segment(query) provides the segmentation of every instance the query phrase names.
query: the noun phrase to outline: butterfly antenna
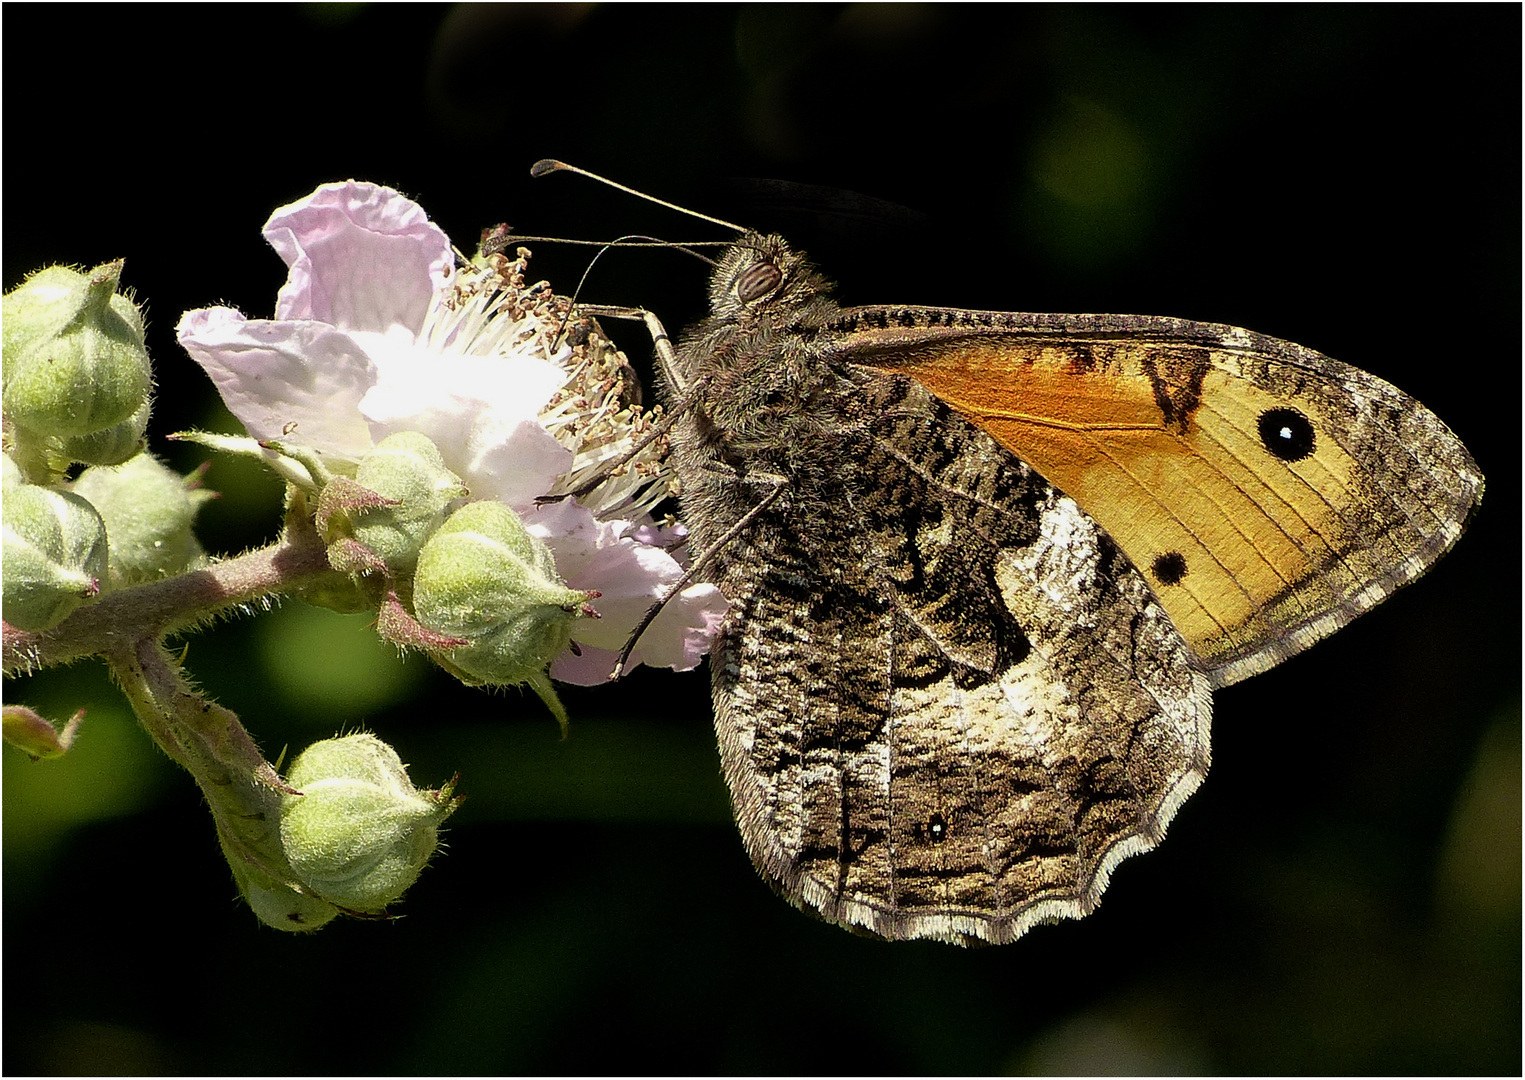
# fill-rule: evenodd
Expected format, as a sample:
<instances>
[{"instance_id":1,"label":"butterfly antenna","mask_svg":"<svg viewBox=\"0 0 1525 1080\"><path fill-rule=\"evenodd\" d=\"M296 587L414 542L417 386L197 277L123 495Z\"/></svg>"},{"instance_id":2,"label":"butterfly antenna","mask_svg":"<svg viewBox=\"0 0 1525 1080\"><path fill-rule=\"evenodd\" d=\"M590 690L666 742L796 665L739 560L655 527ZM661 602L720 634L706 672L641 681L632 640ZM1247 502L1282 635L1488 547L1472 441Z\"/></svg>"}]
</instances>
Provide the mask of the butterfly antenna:
<instances>
[{"instance_id":1,"label":"butterfly antenna","mask_svg":"<svg viewBox=\"0 0 1525 1080\"><path fill-rule=\"evenodd\" d=\"M640 198L687 215L743 233L748 230L736 224L691 210L644 193L591 172L554 159L542 159L534 164L530 171L532 177L537 178L559 171L571 172L594 180Z\"/></svg>"},{"instance_id":2,"label":"butterfly antenna","mask_svg":"<svg viewBox=\"0 0 1525 1080\"><path fill-rule=\"evenodd\" d=\"M632 245L632 241L646 242L653 246L659 246L674 249L694 257L712 266L716 265L715 261L686 245L661 241L651 237L638 234L632 234L604 243L599 251L590 260L570 298L570 306L567 313L563 318L553 340L552 351L559 346L568 328L571 317L583 288L599 258L615 247L638 246L646 246L645 242Z\"/></svg>"},{"instance_id":3,"label":"butterfly antenna","mask_svg":"<svg viewBox=\"0 0 1525 1080\"><path fill-rule=\"evenodd\" d=\"M599 250L588 262L570 298L567 313L563 317L559 326L551 347L552 351L558 348L567 331L572 315L576 308L578 298L596 263L605 254L614 247L624 245L627 241L640 240L652 240L653 238L636 235L628 235L606 243Z\"/></svg>"},{"instance_id":4,"label":"butterfly antenna","mask_svg":"<svg viewBox=\"0 0 1525 1080\"><path fill-rule=\"evenodd\" d=\"M583 246L674 249L694 255L714 265L714 261L688 249L696 247L711 246L717 247L728 246L733 242L707 240L679 242L640 237L624 237L612 241L592 240L575 238L508 234L498 247L487 253L504 250L508 243L551 243ZM456 248L457 255L464 260L468 258Z\"/></svg>"},{"instance_id":5,"label":"butterfly antenna","mask_svg":"<svg viewBox=\"0 0 1525 1080\"><path fill-rule=\"evenodd\" d=\"M680 251L712 266L717 265L716 261L684 244L660 241L655 238L639 234L631 234L603 244L599 251L590 259L571 298L574 304L597 261L615 247L638 246L657 246ZM632 241L645 242L632 245Z\"/></svg>"}]
</instances>

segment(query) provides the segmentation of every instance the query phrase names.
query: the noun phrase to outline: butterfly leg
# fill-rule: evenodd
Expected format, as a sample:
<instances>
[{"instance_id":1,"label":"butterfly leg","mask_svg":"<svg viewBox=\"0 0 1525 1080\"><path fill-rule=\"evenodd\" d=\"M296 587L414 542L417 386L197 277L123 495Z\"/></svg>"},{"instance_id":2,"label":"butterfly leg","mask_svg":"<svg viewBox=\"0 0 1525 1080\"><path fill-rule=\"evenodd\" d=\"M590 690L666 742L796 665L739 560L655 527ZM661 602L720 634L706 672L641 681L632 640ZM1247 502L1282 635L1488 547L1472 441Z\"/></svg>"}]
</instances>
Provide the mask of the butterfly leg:
<instances>
[{"instance_id":1,"label":"butterfly leg","mask_svg":"<svg viewBox=\"0 0 1525 1080\"><path fill-rule=\"evenodd\" d=\"M633 460L654 441L667 435L676 422L708 386L710 381L707 376L690 384L684 382L678 372L671 343L663 326L653 313L644 309L603 305L579 305L580 312L597 317L620 318L643 321L651 335L657 355L669 383L676 391L676 402L651 429L625 453L607 462L576 490L559 495L542 497L536 502L555 502L567 497L582 498L606 480L613 473Z\"/></svg>"},{"instance_id":2,"label":"butterfly leg","mask_svg":"<svg viewBox=\"0 0 1525 1080\"><path fill-rule=\"evenodd\" d=\"M578 308L582 313L596 317L618 318L639 321L644 323L652 339L658 360L662 367L664 375L676 398L686 397L688 387L679 369L670 339L663 325L654 313L642 308L602 305L579 304Z\"/></svg>"},{"instance_id":3,"label":"butterfly leg","mask_svg":"<svg viewBox=\"0 0 1525 1080\"><path fill-rule=\"evenodd\" d=\"M723 550L759 516L769 508L789 486L784 477L764 476L763 480L772 484L760 502L746 513L729 529L695 558L678 581L673 584L662 598L650 607L632 632L622 650L610 678L618 678L642 635L670 600L681 592L698 574L712 563L716 555Z\"/></svg>"}]
</instances>

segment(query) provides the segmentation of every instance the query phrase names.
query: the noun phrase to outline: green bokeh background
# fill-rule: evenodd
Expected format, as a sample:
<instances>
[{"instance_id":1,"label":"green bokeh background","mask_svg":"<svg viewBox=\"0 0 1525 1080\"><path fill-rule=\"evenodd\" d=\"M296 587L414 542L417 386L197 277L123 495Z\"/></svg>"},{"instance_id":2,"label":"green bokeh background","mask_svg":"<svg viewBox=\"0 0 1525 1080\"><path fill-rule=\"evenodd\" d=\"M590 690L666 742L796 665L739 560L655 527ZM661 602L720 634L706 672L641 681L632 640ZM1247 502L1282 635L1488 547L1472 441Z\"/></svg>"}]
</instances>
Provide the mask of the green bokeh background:
<instances>
[{"instance_id":1,"label":"green bokeh background","mask_svg":"<svg viewBox=\"0 0 1525 1080\"><path fill-rule=\"evenodd\" d=\"M757 881L728 817L703 676L641 671L615 687L566 691L574 729L566 743L534 698L467 691L417 660L400 661L357 619L290 605L193 636L186 663L211 694L240 714L270 754L361 725L390 741L425 784L462 772L467 799L438 858L389 924L339 922L305 939L265 930L240 903L194 785L150 745L96 664L6 684L4 694L58 717L89 708L77 748L40 765L4 751L4 1070L8 1073L1517 1073L1520 1068L1520 9L1516 7L472 6L5 6L4 286L44 263L127 259L125 280L147 299L160 389L153 448L187 471L203 456L161 438L181 426L231 424L172 335L181 310L223 301L268 316L284 270L257 233L268 212L328 180L363 177L411 192L462 246L505 218L526 234L715 238L716 230L566 176L530 182L529 163L554 155L729 219L784 231L840 281L844 301L1162 314L1231 323L1301 342L1381 375L1423 400L1466 440L1490 480L1481 516L1433 574L1315 650L1217 696L1213 772L1156 852L1121 866L1099 912L998 949L864 941L795 913ZM701 312L703 267L670 252L623 252L600 261L585 296L651 307L675 328ZM235 462L213 460L203 539L228 554L268 541L277 527L278 486ZM534 268L565 290L581 273L587 250L537 244ZM639 328L614 328L638 364L649 352Z\"/></svg>"}]
</instances>

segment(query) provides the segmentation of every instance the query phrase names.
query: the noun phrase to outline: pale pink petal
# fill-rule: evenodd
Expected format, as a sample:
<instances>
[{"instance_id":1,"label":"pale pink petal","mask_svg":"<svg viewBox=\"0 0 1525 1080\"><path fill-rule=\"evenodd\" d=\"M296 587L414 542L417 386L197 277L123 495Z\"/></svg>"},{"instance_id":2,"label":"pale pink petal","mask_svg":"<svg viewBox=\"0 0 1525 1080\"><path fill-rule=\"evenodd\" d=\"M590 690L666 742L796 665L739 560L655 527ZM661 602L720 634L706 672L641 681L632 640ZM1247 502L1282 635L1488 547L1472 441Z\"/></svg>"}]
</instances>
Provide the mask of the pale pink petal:
<instances>
[{"instance_id":1,"label":"pale pink petal","mask_svg":"<svg viewBox=\"0 0 1525 1080\"><path fill-rule=\"evenodd\" d=\"M714 585L701 584L688 587L667 604L646 630L625 665L625 672L643 664L654 667L668 667L680 671L692 670L707 656L729 604ZM553 679L576 685L597 685L609 680L623 643L617 648L603 648L581 641L580 630L591 623L580 622L575 633L581 655L565 652L554 661L550 670Z\"/></svg>"},{"instance_id":2,"label":"pale pink petal","mask_svg":"<svg viewBox=\"0 0 1525 1080\"><path fill-rule=\"evenodd\" d=\"M529 532L545 541L552 551L558 574L574 588L588 589L594 587L574 581L572 576L585 577L602 547L617 542L619 534L611 525L599 522L588 508L569 498L528 509L520 514Z\"/></svg>"},{"instance_id":3,"label":"pale pink petal","mask_svg":"<svg viewBox=\"0 0 1525 1080\"><path fill-rule=\"evenodd\" d=\"M670 552L685 570L689 565L691 553L688 547L687 540L689 533L688 527L682 522L675 522L669 526L659 525L649 520L634 526L625 534L638 543L659 548Z\"/></svg>"},{"instance_id":4,"label":"pale pink petal","mask_svg":"<svg viewBox=\"0 0 1525 1080\"><path fill-rule=\"evenodd\" d=\"M562 683L585 686L596 686L610 681L619 652L586 645L578 643L579 653L564 651L552 663L549 670L551 678ZM633 668L636 663L630 663L628 668Z\"/></svg>"},{"instance_id":5,"label":"pale pink petal","mask_svg":"<svg viewBox=\"0 0 1525 1080\"><path fill-rule=\"evenodd\" d=\"M563 571L560 551L553 537L546 540L557 554L557 567L572 588L597 589L602 595L593 605L603 617L596 622L579 624L574 636L581 642L604 648L621 649L629 634L654 603L663 598L682 575L682 569L667 552L626 539L598 548L581 568Z\"/></svg>"},{"instance_id":6,"label":"pale pink petal","mask_svg":"<svg viewBox=\"0 0 1525 1080\"><path fill-rule=\"evenodd\" d=\"M571 467L574 455L550 434L537 420L502 416L498 410L487 410L476 417L469 431L459 473L474 495L502 502L520 511L531 509L535 500L550 490L556 479Z\"/></svg>"},{"instance_id":7,"label":"pale pink petal","mask_svg":"<svg viewBox=\"0 0 1525 1080\"><path fill-rule=\"evenodd\" d=\"M565 380L566 373L554 365L529 357L442 356L411 345L362 334L381 371L377 383L359 405L376 441L396 431L417 431L430 437L439 448L446 464L462 478L476 499L495 499L516 507L527 507L572 465L572 455L538 421L538 412Z\"/></svg>"},{"instance_id":8,"label":"pale pink petal","mask_svg":"<svg viewBox=\"0 0 1525 1080\"><path fill-rule=\"evenodd\" d=\"M597 522L587 510L569 499L525 515L526 525L552 548L558 572L572 588L598 591L602 594L592 604L602 618L578 622L573 635L586 654L602 650L609 662L599 671L601 659L584 664L564 655L553 669L553 677L572 682L606 680L615 656L652 605L662 599L682 576L682 568L668 551L634 541L629 535L630 522ZM728 605L713 586L697 584L669 602L645 633L631 659L631 666L641 662L687 670L701 661Z\"/></svg>"},{"instance_id":9,"label":"pale pink petal","mask_svg":"<svg viewBox=\"0 0 1525 1080\"><path fill-rule=\"evenodd\" d=\"M289 438L323 454L353 461L371 449L371 435L357 407L375 379L375 366L350 336L321 323L250 320L230 308L211 308L185 312L176 329L179 342L212 379L229 409L255 439Z\"/></svg>"},{"instance_id":10,"label":"pale pink petal","mask_svg":"<svg viewBox=\"0 0 1525 1080\"><path fill-rule=\"evenodd\" d=\"M454 261L448 236L430 221L421 207L392 189L369 183L349 181L324 185L305 198L277 210L265 225L264 236L288 265L288 279L279 294L275 318L326 322L340 329L385 333L398 326L415 333L421 328L437 289L449 279Z\"/></svg>"},{"instance_id":11,"label":"pale pink petal","mask_svg":"<svg viewBox=\"0 0 1525 1080\"><path fill-rule=\"evenodd\" d=\"M667 603L645 632L633 655L649 666L672 668L679 671L692 670L706 656L730 605L717 587L708 583L686 586L679 594Z\"/></svg>"}]
</instances>

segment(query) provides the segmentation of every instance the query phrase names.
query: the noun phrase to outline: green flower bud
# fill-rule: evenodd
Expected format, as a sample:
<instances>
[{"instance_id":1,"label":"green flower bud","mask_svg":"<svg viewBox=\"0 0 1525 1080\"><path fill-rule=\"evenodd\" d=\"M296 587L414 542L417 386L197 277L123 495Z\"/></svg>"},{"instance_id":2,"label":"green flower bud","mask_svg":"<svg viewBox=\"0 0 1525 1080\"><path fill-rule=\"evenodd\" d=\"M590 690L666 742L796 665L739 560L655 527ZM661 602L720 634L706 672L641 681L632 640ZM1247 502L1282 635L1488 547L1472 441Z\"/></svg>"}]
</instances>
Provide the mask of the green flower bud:
<instances>
[{"instance_id":1,"label":"green flower bud","mask_svg":"<svg viewBox=\"0 0 1525 1080\"><path fill-rule=\"evenodd\" d=\"M72 462L79 462L89 465L106 466L122 464L140 454L145 448L145 434L152 405L146 398L137 411L125 421L88 435L70 437L59 440L59 454Z\"/></svg>"},{"instance_id":2,"label":"green flower bud","mask_svg":"<svg viewBox=\"0 0 1525 1080\"><path fill-rule=\"evenodd\" d=\"M53 267L34 275L3 298L3 410L16 425L40 436L65 437L90 435L131 420L147 401L152 379L140 313L130 300L115 293L123 264L118 260L86 274L64 267Z\"/></svg>"},{"instance_id":3,"label":"green flower bud","mask_svg":"<svg viewBox=\"0 0 1525 1080\"><path fill-rule=\"evenodd\" d=\"M437 848L439 824L455 810L460 800L451 797L454 781L435 792L415 789L394 749L372 735L359 734L315 743L294 760L286 779L303 794L282 799L281 836L284 851L296 876L315 895L343 909L366 913L380 912L406 892Z\"/></svg>"},{"instance_id":4,"label":"green flower bud","mask_svg":"<svg viewBox=\"0 0 1525 1080\"><path fill-rule=\"evenodd\" d=\"M107 567L107 535L102 519L88 501L76 495L30 484L7 489L3 502L3 604L3 619L19 629L37 631L56 625L86 601L98 595Z\"/></svg>"},{"instance_id":5,"label":"green flower bud","mask_svg":"<svg viewBox=\"0 0 1525 1080\"><path fill-rule=\"evenodd\" d=\"M116 589L179 573L203 564L207 556L191 530L194 516L210 494L187 488L187 481L149 454L141 454L121 466L97 466L84 471L72 486L74 493L88 500L104 520L109 540L107 589Z\"/></svg>"},{"instance_id":6,"label":"green flower bud","mask_svg":"<svg viewBox=\"0 0 1525 1080\"><path fill-rule=\"evenodd\" d=\"M3 455L3 480L0 484L0 489L6 492L25 483L20 469L8 452Z\"/></svg>"},{"instance_id":7,"label":"green flower bud","mask_svg":"<svg viewBox=\"0 0 1525 1080\"><path fill-rule=\"evenodd\" d=\"M359 463L353 482L339 477L325 486L319 505L319 527L329 541L331 562L337 569L352 573L383 566L394 575L412 571L424 542L443 520L450 504L468 493L458 477L447 468L437 447L429 438L417 432L402 432L386 437Z\"/></svg>"},{"instance_id":8,"label":"green flower bud","mask_svg":"<svg viewBox=\"0 0 1525 1080\"><path fill-rule=\"evenodd\" d=\"M78 710L65 724L61 732L35 711L23 705L5 705L0 710L0 719L3 723L3 737L5 741L23 750L35 761L43 759L60 757L72 746L85 713L83 709Z\"/></svg>"},{"instance_id":9,"label":"green flower bud","mask_svg":"<svg viewBox=\"0 0 1525 1080\"><path fill-rule=\"evenodd\" d=\"M309 932L317 930L340 914L338 908L318 898L299 891L279 881L244 859L221 837L223 849L241 893L260 921L275 929L291 932Z\"/></svg>"},{"instance_id":10,"label":"green flower bud","mask_svg":"<svg viewBox=\"0 0 1525 1080\"><path fill-rule=\"evenodd\" d=\"M569 647L573 625L594 594L568 589L557 573L551 552L542 541L528 533L518 515L500 502L480 501L458 509L433 535L420 554L414 581L414 611L420 623L430 630L470 642L433 659L468 684L531 685L565 728L566 716L546 673L551 660Z\"/></svg>"},{"instance_id":11,"label":"green flower bud","mask_svg":"<svg viewBox=\"0 0 1525 1080\"><path fill-rule=\"evenodd\" d=\"M38 435L14 424L7 414L4 425L4 453L20 482L48 487L64 484L70 463L61 450L61 440L48 436Z\"/></svg>"}]
</instances>

